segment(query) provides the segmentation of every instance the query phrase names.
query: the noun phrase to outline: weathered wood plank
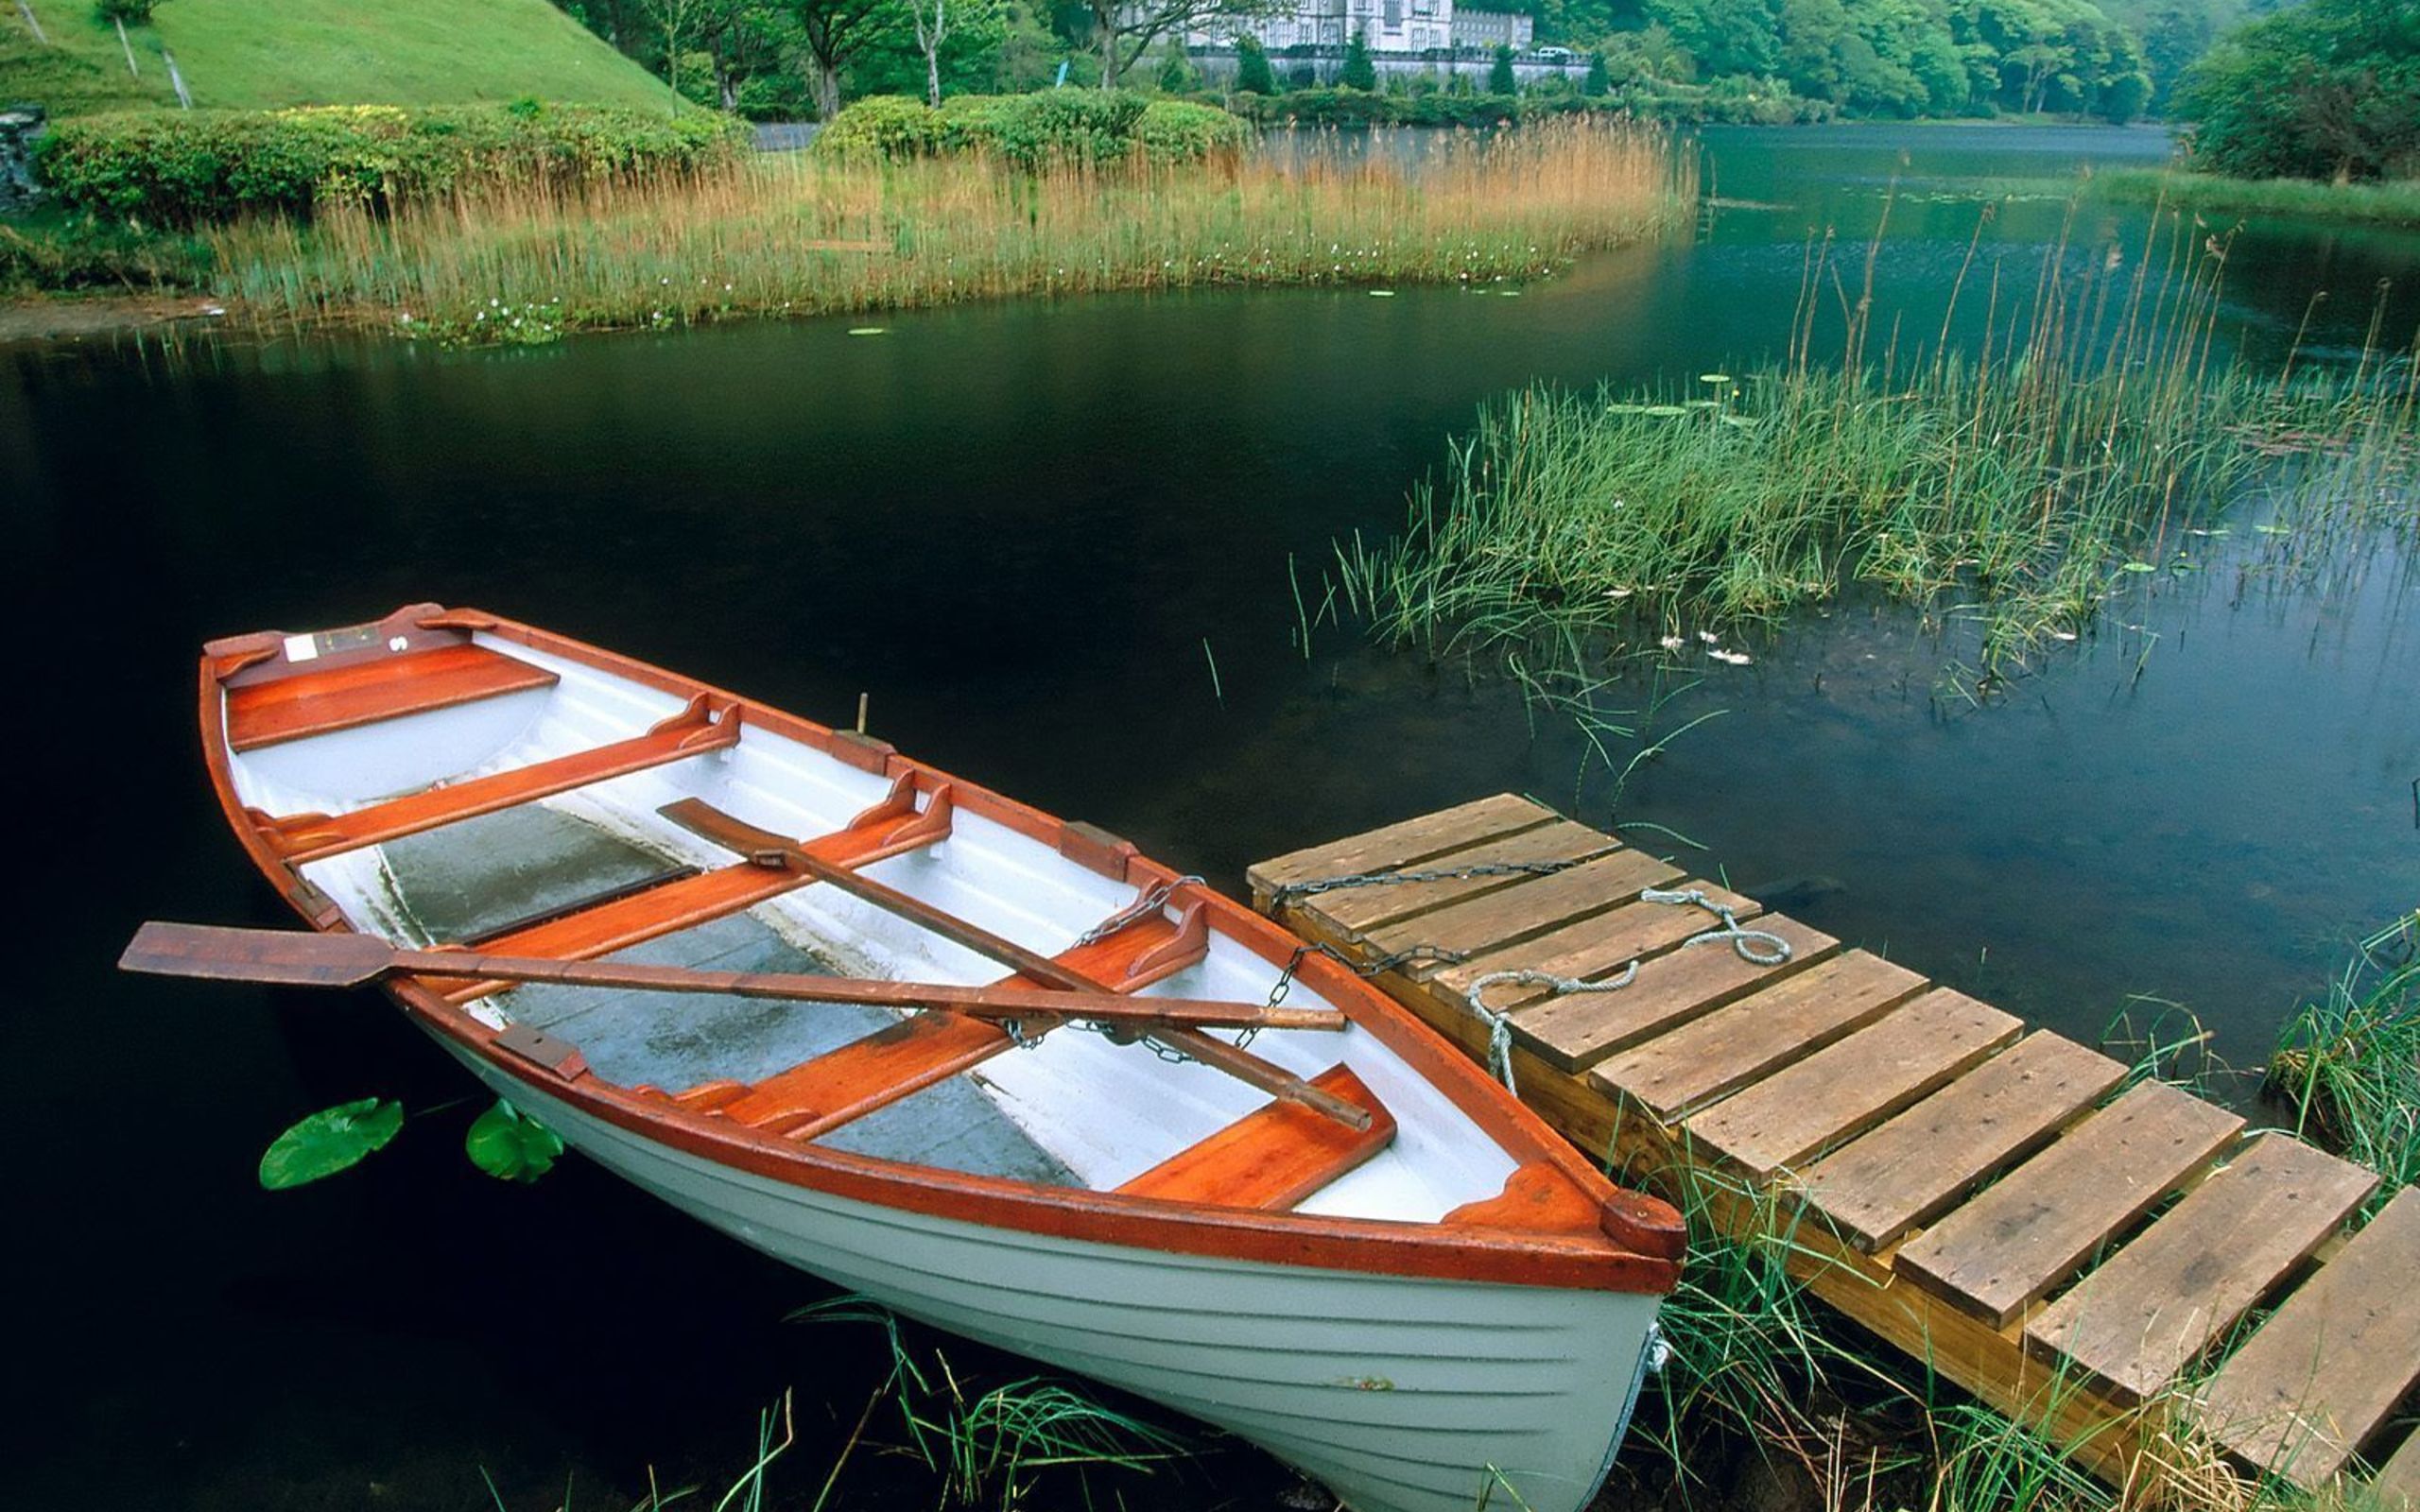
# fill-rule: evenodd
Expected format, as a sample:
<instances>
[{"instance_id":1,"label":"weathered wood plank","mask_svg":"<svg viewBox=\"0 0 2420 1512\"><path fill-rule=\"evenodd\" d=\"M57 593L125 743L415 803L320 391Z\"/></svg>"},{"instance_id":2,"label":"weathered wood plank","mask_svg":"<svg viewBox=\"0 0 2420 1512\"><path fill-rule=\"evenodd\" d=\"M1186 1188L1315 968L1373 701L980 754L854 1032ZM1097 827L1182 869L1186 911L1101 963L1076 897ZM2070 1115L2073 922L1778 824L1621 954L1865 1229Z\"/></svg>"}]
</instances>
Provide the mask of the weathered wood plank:
<instances>
[{"instance_id":1,"label":"weathered wood plank","mask_svg":"<svg viewBox=\"0 0 2420 1512\"><path fill-rule=\"evenodd\" d=\"M2420 1381L2420 1289L2413 1269L2420 1261L2420 1189L2402 1192L2313 1278L2298 1288L2249 1341L2230 1357L2203 1393L2201 1419L2222 1448L2248 1465L2314 1490L2342 1469L2351 1456Z\"/></svg>"},{"instance_id":2,"label":"weathered wood plank","mask_svg":"<svg viewBox=\"0 0 2420 1512\"><path fill-rule=\"evenodd\" d=\"M2244 1121L2164 1083L2142 1082L1900 1249L1893 1263L1900 1274L1998 1328L2081 1267L2100 1246L2135 1221L2236 1138Z\"/></svg>"},{"instance_id":3,"label":"weathered wood plank","mask_svg":"<svg viewBox=\"0 0 2420 1512\"><path fill-rule=\"evenodd\" d=\"M1831 1045L1754 1084L1685 1122L1689 1139L1761 1182L1800 1164L1906 1108L2017 1038L2024 1026L2012 1016L1950 989L1934 988Z\"/></svg>"},{"instance_id":4,"label":"weathered wood plank","mask_svg":"<svg viewBox=\"0 0 2420 1512\"><path fill-rule=\"evenodd\" d=\"M1793 949L1789 961L1769 967L1748 962L1720 941L1682 948L1646 963L1631 987L1611 993L1553 995L1513 1014L1512 1023L1516 1040L1558 1069L1577 1074L1619 1052L1826 961L1840 950L1840 941L1793 920L1768 915L1757 925L1782 937Z\"/></svg>"},{"instance_id":5,"label":"weathered wood plank","mask_svg":"<svg viewBox=\"0 0 2420 1512\"><path fill-rule=\"evenodd\" d=\"M1871 1254L1947 1211L1957 1200L2001 1168L2038 1147L2061 1127L2108 1094L2125 1076L2121 1064L2055 1034L2039 1031L1805 1171L1809 1204L1861 1250Z\"/></svg>"},{"instance_id":6,"label":"weathered wood plank","mask_svg":"<svg viewBox=\"0 0 2420 1512\"><path fill-rule=\"evenodd\" d=\"M1664 886L1681 877L1678 869L1642 851L1625 849L1604 854L1570 869L1549 875L1514 880L1513 884L1367 933L1370 946L1383 952L1400 951L1419 942L1460 953L1478 952L1499 943L1516 942L1574 919L1598 913L1635 899L1642 888Z\"/></svg>"},{"instance_id":7,"label":"weathered wood plank","mask_svg":"<svg viewBox=\"0 0 2420 1512\"><path fill-rule=\"evenodd\" d=\"M1373 938L1374 931L1480 895L1536 880L1532 874L1514 874L1469 877L1345 889L1301 899L1295 905L1356 942ZM1619 843L1586 826L1558 818L1544 825L1434 857L1409 869L1450 870L1482 866L1572 863L1616 850Z\"/></svg>"},{"instance_id":8,"label":"weathered wood plank","mask_svg":"<svg viewBox=\"0 0 2420 1512\"><path fill-rule=\"evenodd\" d=\"M2044 1358L2071 1360L2121 1401L2139 1401L2153 1394L2208 1348L2289 1272L2336 1231L2378 1182L2377 1176L2277 1131L2259 1135L2239 1155L2026 1326L2026 1345Z\"/></svg>"},{"instance_id":9,"label":"weathered wood plank","mask_svg":"<svg viewBox=\"0 0 2420 1512\"><path fill-rule=\"evenodd\" d=\"M1322 878L1411 867L1446 852L1545 824L1557 816L1532 799L1510 794L1500 794L1299 850L1251 867L1246 874L1256 902L1264 905L1280 887Z\"/></svg>"},{"instance_id":10,"label":"weathered wood plank","mask_svg":"<svg viewBox=\"0 0 2420 1512\"><path fill-rule=\"evenodd\" d=\"M1484 974L1512 969L1534 970L1567 978L1593 979L1613 974L1630 961L1662 954L1718 922L1703 909L1634 902L1574 919L1537 936L1476 954L1461 964L1415 964L1405 969L1413 979L1429 981L1455 1001L1460 1001L1472 983ZM1549 996L1547 988L1500 982L1484 992L1486 1005L1502 1012ZM1692 878L1674 884L1676 890L1703 889L1712 901L1729 905L1743 923L1763 913L1756 902Z\"/></svg>"},{"instance_id":11,"label":"weathered wood plank","mask_svg":"<svg viewBox=\"0 0 2420 1512\"><path fill-rule=\"evenodd\" d=\"M1819 964L1603 1062L1591 1074L1594 1082L1669 1122L1872 1022L1926 987L1923 977L1858 950ZM1693 946L1696 952L1737 955L1727 945Z\"/></svg>"},{"instance_id":12,"label":"weathered wood plank","mask_svg":"<svg viewBox=\"0 0 2420 1512\"><path fill-rule=\"evenodd\" d=\"M2408 1436L2369 1484L2379 1506L2386 1508L2402 1507L2420 1509L2420 1430Z\"/></svg>"}]
</instances>

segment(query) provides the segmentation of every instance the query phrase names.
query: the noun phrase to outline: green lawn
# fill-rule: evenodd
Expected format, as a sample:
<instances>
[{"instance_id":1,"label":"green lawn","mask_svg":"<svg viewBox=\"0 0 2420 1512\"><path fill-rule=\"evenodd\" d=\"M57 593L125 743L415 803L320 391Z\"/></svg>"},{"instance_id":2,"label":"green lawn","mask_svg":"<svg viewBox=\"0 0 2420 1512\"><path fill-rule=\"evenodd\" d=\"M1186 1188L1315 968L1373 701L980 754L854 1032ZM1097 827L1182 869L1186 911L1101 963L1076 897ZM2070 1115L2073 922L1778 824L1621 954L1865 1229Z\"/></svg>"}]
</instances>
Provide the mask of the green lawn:
<instances>
[{"instance_id":1,"label":"green lawn","mask_svg":"<svg viewBox=\"0 0 2420 1512\"><path fill-rule=\"evenodd\" d=\"M240 108L351 103L430 104L510 100L528 95L549 100L669 109L673 96L662 83L544 0L161 0L154 26L130 32L140 75L130 77L114 30L95 18L90 0L30 0L52 45L36 44L12 0L0 0L0 102L32 100L61 116L129 106L174 103L161 51L172 52L197 106Z\"/></svg>"}]
</instances>

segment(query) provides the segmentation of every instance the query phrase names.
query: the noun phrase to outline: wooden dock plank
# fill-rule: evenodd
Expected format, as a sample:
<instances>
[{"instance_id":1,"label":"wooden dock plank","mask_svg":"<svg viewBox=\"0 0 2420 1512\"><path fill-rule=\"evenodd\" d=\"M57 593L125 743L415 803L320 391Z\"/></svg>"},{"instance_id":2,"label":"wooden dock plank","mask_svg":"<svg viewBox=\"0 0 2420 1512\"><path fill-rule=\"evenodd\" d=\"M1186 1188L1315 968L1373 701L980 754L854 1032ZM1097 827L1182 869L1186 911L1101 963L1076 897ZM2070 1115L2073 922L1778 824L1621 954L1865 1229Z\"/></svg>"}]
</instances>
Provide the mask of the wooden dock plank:
<instances>
[{"instance_id":1,"label":"wooden dock plank","mask_svg":"<svg viewBox=\"0 0 2420 1512\"><path fill-rule=\"evenodd\" d=\"M1876 1021L1686 1120L1690 1139L1758 1181L1770 1180L1785 1168L1794 1168L1906 1108L2017 1039L2023 1024L2014 1017L1951 989L1934 988Z\"/></svg>"},{"instance_id":2,"label":"wooden dock plank","mask_svg":"<svg viewBox=\"0 0 2420 1512\"><path fill-rule=\"evenodd\" d=\"M2420 1431L2414 1431L2368 1484L2377 1503L2382 1508L2403 1507L2420 1509Z\"/></svg>"},{"instance_id":3,"label":"wooden dock plank","mask_svg":"<svg viewBox=\"0 0 2420 1512\"><path fill-rule=\"evenodd\" d=\"M2290 1270L2337 1230L2377 1184L2377 1176L2276 1131L2260 1134L2242 1152L2056 1302L2027 1324L2026 1343L2043 1358L2070 1360L2122 1401L2139 1401L2152 1395L2214 1343Z\"/></svg>"},{"instance_id":4,"label":"wooden dock plank","mask_svg":"<svg viewBox=\"0 0 2420 1512\"><path fill-rule=\"evenodd\" d=\"M2414 1286L2414 1262L2420 1262L2420 1189L2400 1193L2309 1280L2301 1285L2216 1374L2202 1395L2201 1419L2222 1448L2246 1464L2315 1490L2337 1473L2420 1381L2420 1286Z\"/></svg>"},{"instance_id":5,"label":"wooden dock plank","mask_svg":"<svg viewBox=\"0 0 2420 1512\"><path fill-rule=\"evenodd\" d=\"M1635 902L1642 888L1666 886L1682 876L1678 869L1646 852L1626 849L1603 854L1564 872L1515 880L1512 885L1371 931L1364 937L1380 952L1396 952L1423 942L1440 950L1466 953L1519 941L1570 920Z\"/></svg>"},{"instance_id":6,"label":"wooden dock plank","mask_svg":"<svg viewBox=\"0 0 2420 1512\"><path fill-rule=\"evenodd\" d=\"M1782 937L1793 950L1789 961L1768 967L1746 961L1725 943L1714 942L1679 949L1650 962L1631 987L1611 993L1555 995L1514 1013L1511 1021L1516 1041L1557 1069L1578 1074L1612 1056L1830 959L1841 949L1839 940L1789 919L1769 916L1757 924Z\"/></svg>"},{"instance_id":7,"label":"wooden dock plank","mask_svg":"<svg viewBox=\"0 0 2420 1512\"><path fill-rule=\"evenodd\" d=\"M1381 927L1514 885L1536 880L1533 874L1511 873L1344 889L1302 899L1296 906L1318 917L1350 939L1360 942ZM1473 867L1575 862L1620 849L1619 843L1588 827L1557 817L1547 824L1430 858L1412 869L1452 870Z\"/></svg>"},{"instance_id":8,"label":"wooden dock plank","mask_svg":"<svg viewBox=\"0 0 2420 1512\"><path fill-rule=\"evenodd\" d=\"M1939 1216L1982 1181L2033 1150L2115 1089L2126 1074L2121 1064L2053 1033L2036 1032L1804 1172L1809 1204L1861 1250L1870 1254Z\"/></svg>"},{"instance_id":9,"label":"wooden dock plank","mask_svg":"<svg viewBox=\"0 0 2420 1512\"><path fill-rule=\"evenodd\" d=\"M1246 874L1256 902L1264 906L1282 886L1330 877L1412 867L1447 852L1542 825L1557 817L1553 811L1530 799L1500 793L1362 833L1297 850L1251 867Z\"/></svg>"},{"instance_id":10,"label":"wooden dock plank","mask_svg":"<svg viewBox=\"0 0 2420 1512\"><path fill-rule=\"evenodd\" d=\"M1866 1024L1922 989L1926 984L1917 974L1860 950L1819 964L1603 1062L1591 1074L1599 1086L1628 1098L1668 1123ZM1690 948L1698 953L1737 955L1728 946L1712 944Z\"/></svg>"},{"instance_id":11,"label":"wooden dock plank","mask_svg":"<svg viewBox=\"0 0 2420 1512\"><path fill-rule=\"evenodd\" d=\"M2125 1228L2233 1141L2243 1126L2243 1120L2162 1083L2142 1082L1901 1248L1893 1263L1900 1274L1999 1329L2083 1265L2100 1246Z\"/></svg>"},{"instance_id":12,"label":"wooden dock plank","mask_svg":"<svg viewBox=\"0 0 2420 1512\"><path fill-rule=\"evenodd\" d=\"M1631 961L1664 953L1717 922L1706 911L1634 901L1574 919L1536 936L1477 953L1461 964L1418 963L1404 969L1412 979L1428 981L1458 1001L1483 974L1514 969L1535 970L1562 977L1586 980L1610 975ZM1538 1001L1550 993L1546 987L1499 982L1482 994L1487 1006L1502 1011ZM1731 906L1743 923L1759 916L1763 908L1754 901L1693 878L1675 884L1677 890L1703 889L1711 900Z\"/></svg>"}]
</instances>

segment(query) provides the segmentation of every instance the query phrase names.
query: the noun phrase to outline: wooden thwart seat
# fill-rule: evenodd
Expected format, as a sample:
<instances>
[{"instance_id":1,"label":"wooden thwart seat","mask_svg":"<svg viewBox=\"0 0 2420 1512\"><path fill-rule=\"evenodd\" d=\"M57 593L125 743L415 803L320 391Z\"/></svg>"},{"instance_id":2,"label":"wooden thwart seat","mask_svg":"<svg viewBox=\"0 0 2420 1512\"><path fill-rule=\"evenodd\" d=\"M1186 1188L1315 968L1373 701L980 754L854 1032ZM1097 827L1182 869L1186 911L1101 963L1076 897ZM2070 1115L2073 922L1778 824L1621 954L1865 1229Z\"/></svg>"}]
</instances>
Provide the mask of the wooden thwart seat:
<instances>
[{"instance_id":1,"label":"wooden thwart seat","mask_svg":"<svg viewBox=\"0 0 2420 1512\"><path fill-rule=\"evenodd\" d=\"M952 817L947 784L935 789L922 813L912 808L912 787L904 799L898 794L858 816L849 828L804 843L784 842L780 854L752 853L750 859L632 894L482 944L489 954L566 959L594 958L741 911L795 889L934 842L946 836ZM483 981L444 986L444 996L458 1003L503 989L507 983Z\"/></svg>"},{"instance_id":2,"label":"wooden thwart seat","mask_svg":"<svg viewBox=\"0 0 2420 1512\"><path fill-rule=\"evenodd\" d=\"M1358 1130L1297 1104L1278 1099L1225 1126L1117 1187L1119 1194L1271 1211L1288 1210L1374 1157L1392 1140L1396 1125L1391 1114L1348 1068L1340 1064L1311 1079L1310 1085L1370 1111L1370 1126Z\"/></svg>"},{"instance_id":3,"label":"wooden thwart seat","mask_svg":"<svg viewBox=\"0 0 2420 1512\"><path fill-rule=\"evenodd\" d=\"M736 704L714 708L702 694L680 713L637 737L399 798L337 816L307 814L263 819L260 828L283 858L299 866L506 809L736 744L742 730Z\"/></svg>"},{"instance_id":4,"label":"wooden thwart seat","mask_svg":"<svg viewBox=\"0 0 2420 1512\"><path fill-rule=\"evenodd\" d=\"M226 732L231 748L240 752L393 718L555 685L561 679L554 672L472 644L437 647L231 687L226 692Z\"/></svg>"}]
</instances>

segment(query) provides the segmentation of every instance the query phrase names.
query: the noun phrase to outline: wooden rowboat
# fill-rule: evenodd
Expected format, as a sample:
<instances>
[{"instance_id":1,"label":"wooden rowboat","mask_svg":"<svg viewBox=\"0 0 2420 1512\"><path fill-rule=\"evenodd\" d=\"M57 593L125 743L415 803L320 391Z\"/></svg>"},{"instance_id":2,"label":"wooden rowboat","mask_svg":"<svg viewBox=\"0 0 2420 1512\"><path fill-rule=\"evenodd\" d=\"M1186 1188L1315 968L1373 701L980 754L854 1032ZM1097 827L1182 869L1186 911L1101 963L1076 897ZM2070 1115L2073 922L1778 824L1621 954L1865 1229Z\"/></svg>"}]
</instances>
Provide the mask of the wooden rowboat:
<instances>
[{"instance_id":1,"label":"wooden rowboat","mask_svg":"<svg viewBox=\"0 0 2420 1512\"><path fill-rule=\"evenodd\" d=\"M1621 1437L1684 1238L1668 1206L1618 1189L1455 1050L1352 972L1098 828L1053 819L847 730L831 730L588 645L488 614L422 604L360 627L215 641L201 659L200 715L214 786L252 859L314 928L516 957L715 969L734 984L788 971L999 988L908 1013L873 1004L669 992L589 980L514 983L407 971L386 979L403 1010L497 1093L603 1165L746 1244L929 1323L1110 1383L1236 1433L1322 1481L1360 1512L1465 1512L1498 1480L1536 1512L1570 1512L1592 1497ZM1033 1010L1041 989L1079 1002L1267 1004L1292 966L1285 1006L1340 1009L1322 1030L1146 1026Z\"/></svg>"}]
</instances>

